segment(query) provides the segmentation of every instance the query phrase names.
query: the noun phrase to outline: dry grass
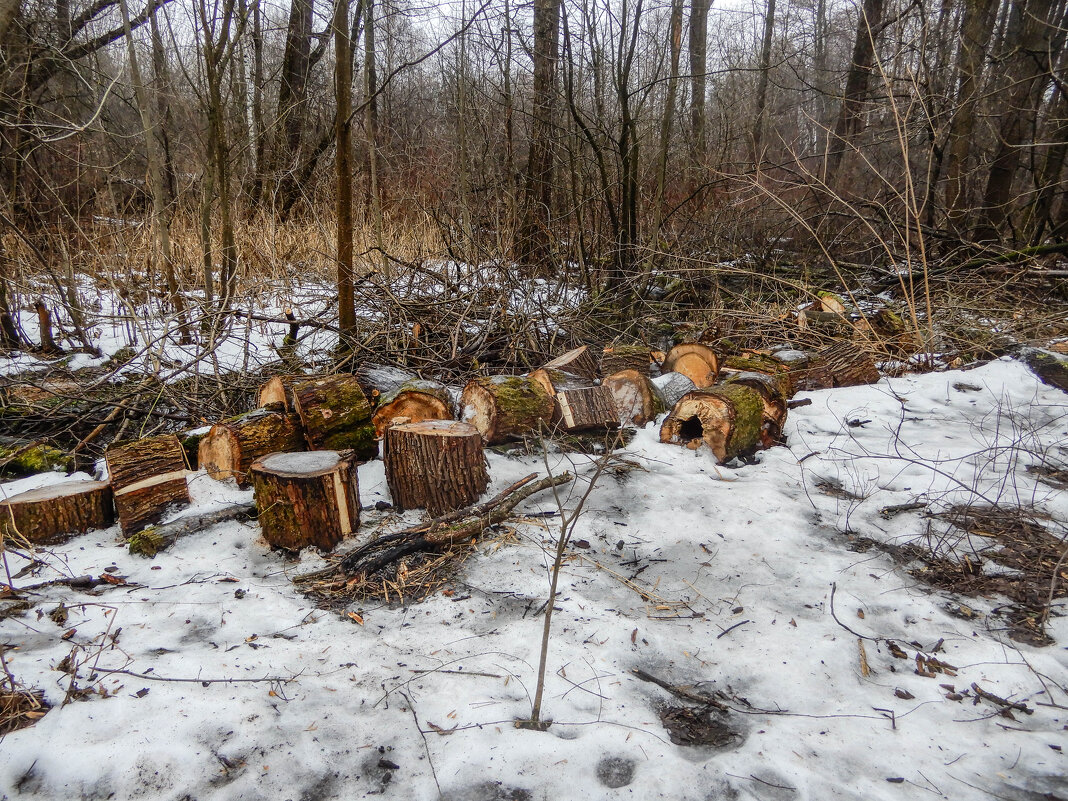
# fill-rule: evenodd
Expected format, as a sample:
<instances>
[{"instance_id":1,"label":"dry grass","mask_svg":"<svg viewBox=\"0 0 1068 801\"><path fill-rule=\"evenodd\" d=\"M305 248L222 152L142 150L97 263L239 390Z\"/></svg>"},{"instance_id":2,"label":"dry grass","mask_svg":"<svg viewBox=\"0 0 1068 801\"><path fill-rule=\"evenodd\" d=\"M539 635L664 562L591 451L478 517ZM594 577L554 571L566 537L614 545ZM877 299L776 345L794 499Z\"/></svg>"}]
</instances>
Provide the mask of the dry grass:
<instances>
[{"instance_id":1,"label":"dry grass","mask_svg":"<svg viewBox=\"0 0 1068 801\"><path fill-rule=\"evenodd\" d=\"M0 690L0 737L14 731L34 725L37 721L46 714L50 707L44 699L42 691L4 688Z\"/></svg>"}]
</instances>

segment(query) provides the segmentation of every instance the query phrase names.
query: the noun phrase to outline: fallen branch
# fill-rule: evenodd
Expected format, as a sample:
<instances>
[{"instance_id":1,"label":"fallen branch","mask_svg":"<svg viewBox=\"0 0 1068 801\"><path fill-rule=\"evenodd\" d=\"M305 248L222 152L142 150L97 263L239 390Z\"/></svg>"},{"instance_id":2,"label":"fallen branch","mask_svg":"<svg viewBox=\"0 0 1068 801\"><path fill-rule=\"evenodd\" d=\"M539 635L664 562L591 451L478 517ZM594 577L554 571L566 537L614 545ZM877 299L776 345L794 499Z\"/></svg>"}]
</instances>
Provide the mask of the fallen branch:
<instances>
[{"instance_id":1,"label":"fallen branch","mask_svg":"<svg viewBox=\"0 0 1068 801\"><path fill-rule=\"evenodd\" d=\"M253 502L229 506L204 514L189 516L168 524L149 528L134 534L128 540L130 553L152 558L160 551L170 547L178 537L198 532L213 525L234 520L250 519L255 518L257 511Z\"/></svg>"}]
</instances>

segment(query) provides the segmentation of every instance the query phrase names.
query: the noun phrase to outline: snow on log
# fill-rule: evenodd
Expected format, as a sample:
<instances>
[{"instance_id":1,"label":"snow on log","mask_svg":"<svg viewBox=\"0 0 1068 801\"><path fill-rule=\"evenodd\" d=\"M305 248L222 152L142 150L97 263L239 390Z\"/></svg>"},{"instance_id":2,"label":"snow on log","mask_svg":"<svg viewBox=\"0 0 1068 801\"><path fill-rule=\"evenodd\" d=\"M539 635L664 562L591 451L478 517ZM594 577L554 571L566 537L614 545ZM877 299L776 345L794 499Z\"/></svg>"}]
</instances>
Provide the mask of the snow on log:
<instances>
[{"instance_id":1,"label":"snow on log","mask_svg":"<svg viewBox=\"0 0 1068 801\"><path fill-rule=\"evenodd\" d=\"M261 528L266 541L273 547L296 551L312 544L323 550L331 550L347 535L355 531L359 524L359 500L356 455L351 451L319 450L299 453L275 453L258 459L249 471Z\"/></svg>"},{"instance_id":2,"label":"snow on log","mask_svg":"<svg viewBox=\"0 0 1068 801\"><path fill-rule=\"evenodd\" d=\"M248 484L248 471L253 463L262 456L277 452L304 451L304 439L298 415L278 411L277 405L269 409L262 408L216 423L200 441L198 453L198 466L206 471L210 477L219 480L235 479L238 485L243 487Z\"/></svg>"},{"instance_id":3,"label":"snow on log","mask_svg":"<svg viewBox=\"0 0 1068 801\"><path fill-rule=\"evenodd\" d=\"M309 450L354 450L357 458L363 461L373 459L377 454L378 449L371 417L371 408L355 376L347 373L322 377L302 379L291 384L290 393L292 408L300 417Z\"/></svg>"},{"instance_id":4,"label":"snow on log","mask_svg":"<svg viewBox=\"0 0 1068 801\"><path fill-rule=\"evenodd\" d=\"M714 384L719 373L719 360L711 347L702 343L685 343L674 346L668 353L662 366L662 372L679 372L691 379L698 388L708 387Z\"/></svg>"},{"instance_id":5,"label":"snow on log","mask_svg":"<svg viewBox=\"0 0 1068 801\"><path fill-rule=\"evenodd\" d=\"M540 384L553 400L552 422L568 432L573 432L597 429L613 429L619 427L620 421L612 393L606 386L595 386L588 378L551 368L545 367L531 373L530 378Z\"/></svg>"},{"instance_id":6,"label":"snow on log","mask_svg":"<svg viewBox=\"0 0 1068 801\"><path fill-rule=\"evenodd\" d=\"M544 365L544 369L557 370L577 375L594 382L601 376L588 346L585 345L567 352Z\"/></svg>"},{"instance_id":7,"label":"snow on log","mask_svg":"<svg viewBox=\"0 0 1068 801\"><path fill-rule=\"evenodd\" d=\"M356 379L372 406L378 405L381 397L393 394L405 383L418 379L414 372L398 367L371 363L360 365L354 372Z\"/></svg>"},{"instance_id":8,"label":"snow on log","mask_svg":"<svg viewBox=\"0 0 1068 801\"><path fill-rule=\"evenodd\" d=\"M376 436L381 438L394 419L407 418L413 422L428 420L448 420L452 418L452 402L447 388L439 382L420 379L412 379L402 384L395 390L379 397L372 419Z\"/></svg>"},{"instance_id":9,"label":"snow on log","mask_svg":"<svg viewBox=\"0 0 1068 801\"><path fill-rule=\"evenodd\" d=\"M601 384L611 393L619 420L626 426L643 426L670 407L665 400L653 381L646 375L634 369L627 369L615 373L605 378ZM690 390L694 389L693 383L684 378ZM680 375L675 372L668 375Z\"/></svg>"},{"instance_id":10,"label":"snow on log","mask_svg":"<svg viewBox=\"0 0 1068 801\"><path fill-rule=\"evenodd\" d=\"M748 455L761 446L761 435L763 416L763 401L757 391L745 386L728 384L689 393L681 398L662 425L660 433L661 442L682 445L695 449L704 444L710 448L718 461L724 463L737 456Z\"/></svg>"},{"instance_id":11,"label":"snow on log","mask_svg":"<svg viewBox=\"0 0 1068 801\"><path fill-rule=\"evenodd\" d=\"M632 369L649 376L652 359L651 349L643 345L619 345L615 346L605 347L601 359L601 375L611 375L628 369Z\"/></svg>"},{"instance_id":12,"label":"snow on log","mask_svg":"<svg viewBox=\"0 0 1068 801\"><path fill-rule=\"evenodd\" d=\"M177 436L170 434L136 440L125 444L110 446L104 453L114 497L115 507L123 532L127 536L159 521L171 506L186 506L191 502L186 482L187 468L185 452Z\"/></svg>"},{"instance_id":13,"label":"snow on log","mask_svg":"<svg viewBox=\"0 0 1068 801\"><path fill-rule=\"evenodd\" d=\"M461 396L462 419L473 424L487 444L499 444L512 439L518 439L538 429L541 424L551 422L554 410L553 399L539 382L529 377L509 376L490 376L472 380L465 386Z\"/></svg>"},{"instance_id":14,"label":"snow on log","mask_svg":"<svg viewBox=\"0 0 1068 801\"><path fill-rule=\"evenodd\" d=\"M0 535L16 543L23 539L32 543L43 544L61 542L70 535L109 526L115 521L111 488L107 482L85 481L67 481L13 495L0 503Z\"/></svg>"},{"instance_id":15,"label":"snow on log","mask_svg":"<svg viewBox=\"0 0 1068 801\"><path fill-rule=\"evenodd\" d=\"M383 441L383 457L386 477L394 505L401 510L423 508L433 517L470 505L485 491L489 481L480 432L472 425L459 421L435 419L396 424L386 428Z\"/></svg>"},{"instance_id":16,"label":"snow on log","mask_svg":"<svg viewBox=\"0 0 1068 801\"><path fill-rule=\"evenodd\" d=\"M875 383L880 379L880 375L869 353L854 343L844 341L835 344L820 352L811 363L805 373L805 389L818 389L855 386Z\"/></svg>"}]
</instances>

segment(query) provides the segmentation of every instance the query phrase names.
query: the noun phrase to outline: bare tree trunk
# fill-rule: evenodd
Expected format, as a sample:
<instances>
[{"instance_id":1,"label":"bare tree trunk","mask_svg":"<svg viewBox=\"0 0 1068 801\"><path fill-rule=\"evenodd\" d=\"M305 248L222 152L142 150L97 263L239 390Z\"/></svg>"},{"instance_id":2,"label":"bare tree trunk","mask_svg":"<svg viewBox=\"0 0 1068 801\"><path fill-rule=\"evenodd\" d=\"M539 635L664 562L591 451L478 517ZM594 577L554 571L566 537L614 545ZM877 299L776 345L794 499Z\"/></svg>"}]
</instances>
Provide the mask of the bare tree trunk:
<instances>
[{"instance_id":1,"label":"bare tree trunk","mask_svg":"<svg viewBox=\"0 0 1068 801\"><path fill-rule=\"evenodd\" d=\"M683 18L683 0L672 0L669 25L670 70L661 123L657 170L657 185L654 206L655 221L654 228L654 242L659 239L659 232L663 222L667 168L672 128L674 119L681 53L681 41Z\"/></svg>"},{"instance_id":2,"label":"bare tree trunk","mask_svg":"<svg viewBox=\"0 0 1068 801\"><path fill-rule=\"evenodd\" d=\"M763 141L766 116L767 92L771 59L771 54L774 31L774 23L776 0L767 0L763 37L761 51L752 136L752 160L755 168L759 169L760 164L763 159Z\"/></svg>"},{"instance_id":3,"label":"bare tree trunk","mask_svg":"<svg viewBox=\"0 0 1068 801\"><path fill-rule=\"evenodd\" d=\"M153 75L155 85L158 120L157 129L165 184L167 193L166 201L170 209L169 216L173 216L173 207L177 197L177 181L174 168L170 136L170 132L174 123L172 108L169 101L171 86L162 36L157 16L153 14L149 19L151 32Z\"/></svg>"},{"instance_id":4,"label":"bare tree trunk","mask_svg":"<svg viewBox=\"0 0 1068 801\"><path fill-rule=\"evenodd\" d=\"M1051 215L1068 153L1068 93L1063 86L1058 86L1052 101L1045 135L1041 140L1050 143L1037 180L1038 192L1030 209L1028 228L1031 246L1041 244L1045 230L1051 222Z\"/></svg>"},{"instance_id":5,"label":"bare tree trunk","mask_svg":"<svg viewBox=\"0 0 1068 801\"><path fill-rule=\"evenodd\" d=\"M347 345L345 338L355 331L356 323L353 255L352 158L351 121L352 117L352 63L349 14L349 0L336 0L332 25L335 44L336 147L337 263L337 282L339 301L339 327L342 333L339 345L343 350Z\"/></svg>"},{"instance_id":6,"label":"bare tree trunk","mask_svg":"<svg viewBox=\"0 0 1068 801\"><path fill-rule=\"evenodd\" d=\"M253 165L253 177L250 197L253 203L258 202L262 195L265 164L267 134L264 123L263 111L264 63L264 50L262 12L260 0L252 0L252 48L253 66L252 85Z\"/></svg>"},{"instance_id":7,"label":"bare tree trunk","mask_svg":"<svg viewBox=\"0 0 1068 801\"><path fill-rule=\"evenodd\" d=\"M689 26L689 53L691 80L691 104L690 108L692 155L695 165L699 167L704 164L706 153L706 95L707 73L707 23L712 0L691 0Z\"/></svg>"},{"instance_id":8,"label":"bare tree trunk","mask_svg":"<svg viewBox=\"0 0 1068 801\"><path fill-rule=\"evenodd\" d=\"M281 172L278 182L279 207L291 208L294 196L302 190L294 177L306 120L306 103L311 60L311 41L314 0L292 0L279 88L278 105L279 134L276 144L274 158L275 169Z\"/></svg>"},{"instance_id":9,"label":"bare tree trunk","mask_svg":"<svg viewBox=\"0 0 1068 801\"><path fill-rule=\"evenodd\" d=\"M376 66L376 60L374 0L365 0L364 11L364 39L365 59L364 70L365 86L364 119L368 168L368 202L366 206L371 215L377 250L375 261L380 270L388 274L390 264L384 255L384 224L378 162L377 143L378 107L377 100L378 90Z\"/></svg>"}]
</instances>

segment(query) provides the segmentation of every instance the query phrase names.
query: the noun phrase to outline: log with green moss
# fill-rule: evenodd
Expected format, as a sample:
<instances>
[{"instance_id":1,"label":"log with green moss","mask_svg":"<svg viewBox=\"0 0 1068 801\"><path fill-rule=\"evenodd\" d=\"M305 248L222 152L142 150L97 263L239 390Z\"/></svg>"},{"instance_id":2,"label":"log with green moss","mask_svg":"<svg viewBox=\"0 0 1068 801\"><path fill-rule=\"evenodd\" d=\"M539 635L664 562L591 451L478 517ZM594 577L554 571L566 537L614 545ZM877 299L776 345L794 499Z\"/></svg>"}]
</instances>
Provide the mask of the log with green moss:
<instances>
[{"instance_id":1,"label":"log with green moss","mask_svg":"<svg viewBox=\"0 0 1068 801\"><path fill-rule=\"evenodd\" d=\"M257 511L254 503L244 503L229 506L202 514L186 517L166 525L150 527L127 538L127 545L131 554L152 558L159 552L169 547L180 537L201 531L213 525L234 520L250 520L256 517Z\"/></svg>"},{"instance_id":2,"label":"log with green moss","mask_svg":"<svg viewBox=\"0 0 1068 801\"><path fill-rule=\"evenodd\" d=\"M292 383L290 387L291 407L300 417L309 450L353 450L360 461L374 459L378 452L370 405L356 378L350 374L339 374L324 377L303 379Z\"/></svg>"},{"instance_id":3,"label":"log with green moss","mask_svg":"<svg viewBox=\"0 0 1068 801\"><path fill-rule=\"evenodd\" d=\"M780 442L787 415L787 398L782 391L782 382L775 376L751 372L741 372L729 374L724 383L728 385L740 385L752 388L760 394L763 404L762 445L767 447Z\"/></svg>"},{"instance_id":4,"label":"log with green moss","mask_svg":"<svg viewBox=\"0 0 1068 801\"><path fill-rule=\"evenodd\" d=\"M543 424L551 425L554 408L553 400L541 384L529 377L511 376L491 376L476 379L466 384L461 396L462 419L474 425L488 444L498 444L514 439L519 439L539 429Z\"/></svg>"},{"instance_id":5,"label":"log with green moss","mask_svg":"<svg viewBox=\"0 0 1068 801\"><path fill-rule=\"evenodd\" d=\"M660 438L662 442L686 446L694 449L707 446L719 462L724 463L735 457L749 455L762 446L763 403L759 392L747 386L727 384L689 393L680 399L661 427Z\"/></svg>"},{"instance_id":6,"label":"log with green moss","mask_svg":"<svg viewBox=\"0 0 1068 801\"><path fill-rule=\"evenodd\" d=\"M7 478L17 478L44 472L56 471L69 472L74 469L74 459L71 455L45 444L30 442L22 444L15 441L11 444L0 444L0 476Z\"/></svg>"},{"instance_id":7,"label":"log with green moss","mask_svg":"<svg viewBox=\"0 0 1068 801\"><path fill-rule=\"evenodd\" d=\"M632 369L649 376L652 360L652 351L648 346L635 344L633 345L618 345L605 347L600 361L600 374L604 376L611 375L627 369Z\"/></svg>"},{"instance_id":8,"label":"log with green moss","mask_svg":"<svg viewBox=\"0 0 1068 801\"><path fill-rule=\"evenodd\" d=\"M726 357L723 361L721 371L723 378L740 373L757 373L767 375L776 379L783 397L788 399L793 396L797 387L798 379L802 372L768 354L749 352L741 355Z\"/></svg>"},{"instance_id":9,"label":"log with green moss","mask_svg":"<svg viewBox=\"0 0 1068 801\"><path fill-rule=\"evenodd\" d=\"M414 423L429 420L447 420L452 418L452 401L447 388L439 382L420 379L412 379L398 386L394 391L380 396L372 417L376 435L381 438L394 419L405 418Z\"/></svg>"},{"instance_id":10,"label":"log with green moss","mask_svg":"<svg viewBox=\"0 0 1068 801\"><path fill-rule=\"evenodd\" d=\"M282 412L276 404L269 409L261 408L225 420L211 427L209 433L199 442L198 465L211 477L218 480L234 479L239 487L248 484L248 471L253 463L262 456L277 452L290 452L304 450L304 439L299 416Z\"/></svg>"},{"instance_id":11,"label":"log with green moss","mask_svg":"<svg viewBox=\"0 0 1068 801\"><path fill-rule=\"evenodd\" d=\"M1068 392L1068 358L1052 351L1031 347L1019 348L1017 358L1026 364L1041 381L1046 384Z\"/></svg>"}]
</instances>

